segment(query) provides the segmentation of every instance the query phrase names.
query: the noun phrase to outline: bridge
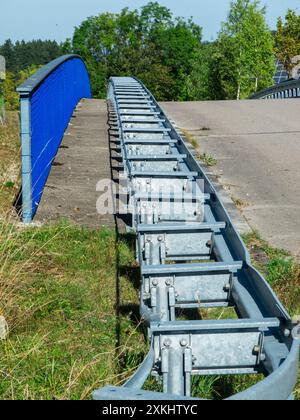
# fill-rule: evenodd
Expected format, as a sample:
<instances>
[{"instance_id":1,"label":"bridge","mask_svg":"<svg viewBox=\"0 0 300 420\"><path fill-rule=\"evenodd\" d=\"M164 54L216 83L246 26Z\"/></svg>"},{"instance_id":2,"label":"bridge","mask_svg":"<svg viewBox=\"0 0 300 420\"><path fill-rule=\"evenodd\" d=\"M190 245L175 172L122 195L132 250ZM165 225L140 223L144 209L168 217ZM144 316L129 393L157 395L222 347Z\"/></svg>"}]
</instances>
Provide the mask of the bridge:
<instances>
[{"instance_id":1,"label":"bridge","mask_svg":"<svg viewBox=\"0 0 300 420\"><path fill-rule=\"evenodd\" d=\"M159 104L143 84L133 78L112 78L109 84L107 114L105 102L92 99L87 70L80 57L72 55L55 60L18 88L21 98L22 181L22 216L25 224L36 220L52 220L63 215L71 217L75 222L96 226L113 223L114 215L99 216L96 211L96 183L103 178L114 178L122 172L122 195L130 217L122 218L127 228L136 234L138 259L141 269L141 316L149 327L150 348L149 354L139 369L123 387L108 387L94 392L94 399L190 399L192 376L236 374L263 374L266 378L244 392L236 395L231 399L291 399L297 376L299 352L299 331L264 279L252 266L249 255L215 188L169 117L173 119L178 127L188 129L201 143L203 150L217 157L226 183L248 195L245 215L251 225L267 232L278 243L297 243L290 249L296 254L299 250L299 239L292 235L298 231L296 214L299 210L300 198L297 190L299 145L299 124L296 117L295 98L299 96L299 88L288 84L261 93L257 98L274 100L253 100L242 102ZM233 307L238 319L201 321L177 321L176 309L202 308ZM143 391L143 385L150 372L163 381L162 394ZM274 208L276 212L275 221L266 222ZM289 159L289 168L283 165L284 159Z\"/></svg>"}]
</instances>

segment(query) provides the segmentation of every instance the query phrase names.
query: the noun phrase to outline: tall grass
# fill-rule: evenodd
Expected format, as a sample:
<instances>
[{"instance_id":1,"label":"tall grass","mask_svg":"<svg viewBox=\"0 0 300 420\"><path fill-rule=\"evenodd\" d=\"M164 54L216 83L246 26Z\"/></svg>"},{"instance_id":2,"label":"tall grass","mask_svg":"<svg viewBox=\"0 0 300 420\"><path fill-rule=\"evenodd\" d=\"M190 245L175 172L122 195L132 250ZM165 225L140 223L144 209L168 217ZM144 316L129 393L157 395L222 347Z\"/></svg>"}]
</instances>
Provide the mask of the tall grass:
<instances>
[{"instance_id":1,"label":"tall grass","mask_svg":"<svg viewBox=\"0 0 300 420\"><path fill-rule=\"evenodd\" d=\"M0 341L0 399L82 399L89 398L92 391L98 387L109 383L120 384L136 369L145 356L145 342L138 323L132 321L132 312L128 308L138 301L137 291L126 275L126 271L119 277L117 271L117 255L120 266L128 267L134 263L134 256L124 241L117 243L114 231L103 229L98 231L81 228L64 221L60 223L39 228L21 228L1 221L0 258L0 313L7 321L9 328L9 335L6 340ZM117 297L117 280L120 284L121 294Z\"/></svg>"},{"instance_id":2,"label":"tall grass","mask_svg":"<svg viewBox=\"0 0 300 420\"><path fill-rule=\"evenodd\" d=\"M4 125L0 124L0 211L9 211L11 208L11 204L19 187L20 159L19 160L20 152L19 129L19 114L16 112L6 112L6 120Z\"/></svg>"},{"instance_id":3,"label":"tall grass","mask_svg":"<svg viewBox=\"0 0 300 420\"><path fill-rule=\"evenodd\" d=\"M253 232L244 236L245 241L251 253L255 265L264 275L276 293L291 315L293 317L300 315L300 262L294 258L286 251L272 247L267 242L263 240L257 232ZM296 400L300 400L300 364L299 367L299 378L295 393Z\"/></svg>"},{"instance_id":4,"label":"tall grass","mask_svg":"<svg viewBox=\"0 0 300 420\"><path fill-rule=\"evenodd\" d=\"M137 320L133 317L131 308L138 303L138 291L128 277L135 262L132 250L124 240L117 241L115 232L106 229L91 230L73 225L66 221L47 226L24 228L11 206L20 187L19 176L20 172L19 117L17 113L7 113L6 125L0 127L0 329L4 335L7 325L9 333L5 340L0 341L0 399L88 399L94 389L107 383L120 384L135 370L143 359L145 351L145 341ZM119 275L119 268L125 266L123 275Z\"/></svg>"}]
</instances>

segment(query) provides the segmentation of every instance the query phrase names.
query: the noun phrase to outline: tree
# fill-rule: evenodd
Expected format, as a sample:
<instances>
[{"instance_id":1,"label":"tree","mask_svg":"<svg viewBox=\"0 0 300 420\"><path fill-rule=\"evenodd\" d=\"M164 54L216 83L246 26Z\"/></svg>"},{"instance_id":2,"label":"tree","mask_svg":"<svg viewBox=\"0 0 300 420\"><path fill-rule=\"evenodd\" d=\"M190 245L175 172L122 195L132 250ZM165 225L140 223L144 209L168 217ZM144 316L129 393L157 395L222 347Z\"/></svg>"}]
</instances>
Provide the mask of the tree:
<instances>
[{"instance_id":1,"label":"tree","mask_svg":"<svg viewBox=\"0 0 300 420\"><path fill-rule=\"evenodd\" d=\"M14 51L14 46L11 40L9 38L8 41L7 39L1 47L0 45L0 55L1 55L5 58L6 62L6 68L11 71L14 71L14 67L15 63L14 62L15 58Z\"/></svg>"},{"instance_id":2,"label":"tree","mask_svg":"<svg viewBox=\"0 0 300 420\"><path fill-rule=\"evenodd\" d=\"M180 18L174 19L169 9L160 5L156 2L150 2L139 11L125 8L118 14L107 13L92 17L84 21L75 31L72 42L73 51L81 55L87 63L91 78L93 94L99 97L105 97L107 80L110 76L119 75L129 75L138 77L153 91L159 100L177 100L186 99L184 88L186 78L190 72L197 52L201 43L201 28L190 20L185 20Z\"/></svg>"},{"instance_id":3,"label":"tree","mask_svg":"<svg viewBox=\"0 0 300 420\"><path fill-rule=\"evenodd\" d=\"M11 40L7 40L3 45L0 45L0 55L5 56L7 70L15 74L16 74L20 71L25 69L32 65L36 66L45 64L61 55L62 51L61 47L54 41L49 41L35 40L27 42L23 41L17 41L14 45Z\"/></svg>"},{"instance_id":4,"label":"tree","mask_svg":"<svg viewBox=\"0 0 300 420\"><path fill-rule=\"evenodd\" d=\"M187 22L181 19L177 19L175 23L170 28L162 28L157 31L155 39L157 54L160 63L166 67L172 75L173 81L169 87L170 95L170 99L181 100L186 100L187 98L184 89L186 79L191 72L192 66L195 61L199 49L201 45L201 29L190 21Z\"/></svg>"},{"instance_id":5,"label":"tree","mask_svg":"<svg viewBox=\"0 0 300 420\"><path fill-rule=\"evenodd\" d=\"M232 2L227 21L223 25L218 37L217 48L215 55L215 60L219 63L218 68L221 85L227 99L235 98L238 99L249 97L249 94L272 84L272 78L275 66L273 48L273 37L267 25L265 17L266 11L265 7L261 8L258 0L237 0Z\"/></svg>"},{"instance_id":6,"label":"tree","mask_svg":"<svg viewBox=\"0 0 300 420\"><path fill-rule=\"evenodd\" d=\"M16 87L23 83L26 79L33 75L41 66L35 66L33 65L19 72L16 77L12 72L6 72L6 76L4 80L0 85L0 96L4 97L5 107L8 110L17 110L19 107L19 95L16 91Z\"/></svg>"},{"instance_id":7,"label":"tree","mask_svg":"<svg viewBox=\"0 0 300 420\"><path fill-rule=\"evenodd\" d=\"M172 12L167 8L163 6L159 5L159 3L155 2L150 2L141 8L141 12L140 17L142 28L143 33L150 34L154 35L158 28L167 28L172 26L172 22L173 18Z\"/></svg>"},{"instance_id":8,"label":"tree","mask_svg":"<svg viewBox=\"0 0 300 420\"><path fill-rule=\"evenodd\" d=\"M293 66L294 67L296 63L292 63L292 60L295 56L300 55L300 16L297 15L295 11L289 9L285 17L285 22L280 16L277 23L277 31L275 37L276 54L278 58L282 63L289 76L292 77Z\"/></svg>"},{"instance_id":9,"label":"tree","mask_svg":"<svg viewBox=\"0 0 300 420\"><path fill-rule=\"evenodd\" d=\"M15 79L13 73L9 72L6 72L6 77L4 81L2 82L0 96L3 96L5 104L6 109L9 110L14 110L18 109L19 103L19 96L15 90L16 86Z\"/></svg>"},{"instance_id":10,"label":"tree","mask_svg":"<svg viewBox=\"0 0 300 420\"><path fill-rule=\"evenodd\" d=\"M190 73L187 77L185 83L185 96L190 100L216 100L221 99L224 97L222 89L219 82L218 63L216 59L216 43L204 43L199 49L192 63Z\"/></svg>"}]
</instances>

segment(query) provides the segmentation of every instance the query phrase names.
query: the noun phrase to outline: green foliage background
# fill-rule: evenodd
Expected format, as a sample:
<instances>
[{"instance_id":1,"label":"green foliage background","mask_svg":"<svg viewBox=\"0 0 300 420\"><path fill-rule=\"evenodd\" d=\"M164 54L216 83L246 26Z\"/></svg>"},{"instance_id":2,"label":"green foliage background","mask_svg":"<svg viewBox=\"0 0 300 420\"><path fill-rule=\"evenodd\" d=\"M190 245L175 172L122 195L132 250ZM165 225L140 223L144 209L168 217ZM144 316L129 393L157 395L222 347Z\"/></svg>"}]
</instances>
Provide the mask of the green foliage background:
<instances>
[{"instance_id":1,"label":"green foliage background","mask_svg":"<svg viewBox=\"0 0 300 420\"><path fill-rule=\"evenodd\" d=\"M48 41L36 40L28 42L22 41L18 41L14 44L9 38L3 45L0 45L0 55L5 56L6 66L6 76L5 80L0 82L0 98L5 98L5 108L9 111L18 109L19 105L19 96L16 92L16 87L37 71L41 66L58 57L63 53L63 49L56 41Z\"/></svg>"},{"instance_id":2,"label":"green foliage background","mask_svg":"<svg viewBox=\"0 0 300 420\"><path fill-rule=\"evenodd\" d=\"M293 57L300 55L300 16L294 11L289 9L286 15L284 20L280 17L277 24L277 30L275 35L276 49L276 54L279 60L283 63L284 67L291 77L293 66L291 62Z\"/></svg>"},{"instance_id":3,"label":"green foliage background","mask_svg":"<svg viewBox=\"0 0 300 420\"><path fill-rule=\"evenodd\" d=\"M183 101L188 100L205 100L245 98L257 90L271 85L275 67L273 36L267 25L265 17L266 10L260 6L260 2L255 0L237 0L232 2L227 21L223 25L216 42L210 43L202 42L202 28L190 19L175 18L170 10L156 2L150 2L139 10L124 9L118 14L106 13L88 18L75 31L73 38L65 43L65 49L81 55L87 63L92 78L93 94L97 97L105 98L107 79L111 76L131 75L140 78L159 100Z\"/></svg>"},{"instance_id":4,"label":"green foliage background","mask_svg":"<svg viewBox=\"0 0 300 420\"><path fill-rule=\"evenodd\" d=\"M300 53L300 18L295 11L288 10L285 19L279 17L276 34L272 33L266 22L266 9L259 0L233 0L231 4L226 21L222 24L216 42L202 42L202 28L191 20L173 16L172 11L156 2L151 2L137 10L124 9L119 13L105 13L90 17L82 22L75 30L72 39L68 39L60 45L54 41L33 40L29 42L19 41L14 44L10 39L0 46L0 55L5 56L7 67L7 76L5 82L0 84L0 96L5 98L7 110L14 110L18 108L18 97L15 91L16 86L39 68L60 55L68 53L78 53L86 61L91 79L94 98L106 98L107 80L112 76L134 76L142 80L158 99L171 101L243 99L259 90L273 85L276 57L282 61L287 71L291 74L291 58Z\"/></svg>"},{"instance_id":5,"label":"green foliage background","mask_svg":"<svg viewBox=\"0 0 300 420\"><path fill-rule=\"evenodd\" d=\"M105 97L107 80L112 75L131 75L140 78L157 97L162 100L187 100L186 80L195 59L201 50L202 29L191 21L180 18L174 18L170 10L152 2L138 10L123 9L119 14L104 13L98 16L90 17L76 29L72 40L67 43L72 52L80 54L86 60L92 78L93 94L99 97Z\"/></svg>"}]
</instances>

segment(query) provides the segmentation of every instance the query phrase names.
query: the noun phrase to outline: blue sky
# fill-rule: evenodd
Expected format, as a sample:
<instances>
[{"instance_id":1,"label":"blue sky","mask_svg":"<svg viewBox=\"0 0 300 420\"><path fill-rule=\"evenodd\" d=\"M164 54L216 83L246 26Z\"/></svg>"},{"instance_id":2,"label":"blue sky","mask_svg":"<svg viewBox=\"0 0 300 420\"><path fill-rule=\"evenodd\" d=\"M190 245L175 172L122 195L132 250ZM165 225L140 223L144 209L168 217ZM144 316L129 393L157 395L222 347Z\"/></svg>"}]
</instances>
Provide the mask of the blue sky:
<instances>
[{"instance_id":1,"label":"blue sky","mask_svg":"<svg viewBox=\"0 0 300 420\"><path fill-rule=\"evenodd\" d=\"M0 9L0 43L9 38L14 40L23 39L27 40L39 38L44 39L54 39L61 41L72 36L74 27L80 24L86 17L107 11L116 13L124 7L137 8L147 3L147 0L49 0L1 0ZM178 16L191 17L203 27L204 38L208 40L215 38L221 23L226 17L230 0L159 0L159 3L168 7ZM268 21L271 27L275 27L277 17L284 14L288 8L298 9L300 14L300 5L299 0L262 0L262 4L268 5Z\"/></svg>"}]
</instances>

